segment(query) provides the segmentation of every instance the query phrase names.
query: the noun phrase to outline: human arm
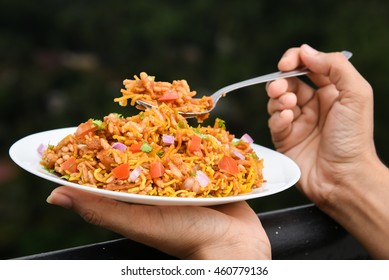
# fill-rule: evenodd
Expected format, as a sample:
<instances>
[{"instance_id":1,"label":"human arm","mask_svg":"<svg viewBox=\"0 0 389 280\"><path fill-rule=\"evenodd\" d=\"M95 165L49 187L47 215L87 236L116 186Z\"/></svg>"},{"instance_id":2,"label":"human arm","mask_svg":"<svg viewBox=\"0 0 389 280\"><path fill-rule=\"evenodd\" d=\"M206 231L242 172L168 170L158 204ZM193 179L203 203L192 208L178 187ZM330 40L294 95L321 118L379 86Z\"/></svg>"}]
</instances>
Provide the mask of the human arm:
<instances>
[{"instance_id":1,"label":"human arm","mask_svg":"<svg viewBox=\"0 0 389 280\"><path fill-rule=\"evenodd\" d=\"M52 192L47 201L52 204L58 205L76 212L86 221L92 224L106 228L133 240L147 245L179 258L188 259L271 259L270 243L258 217L246 202L241 202L211 207L177 206L151 206L125 203L87 193L67 187L59 187Z\"/></svg>"},{"instance_id":2,"label":"human arm","mask_svg":"<svg viewBox=\"0 0 389 280\"><path fill-rule=\"evenodd\" d=\"M387 241L389 237L389 213L386 206L389 202L389 170L379 159L376 152L373 137L373 91L368 83L341 53L321 53L304 44L301 48L289 49L281 59L278 66L281 71L292 70L301 65L306 65L311 71L309 77L316 86L314 89L296 78L274 81L267 86L269 98L268 109L270 114L269 125L275 147L296 161L303 173L297 187L320 208L336 220L360 241L374 258L389 258L389 245Z\"/></svg>"}]
</instances>

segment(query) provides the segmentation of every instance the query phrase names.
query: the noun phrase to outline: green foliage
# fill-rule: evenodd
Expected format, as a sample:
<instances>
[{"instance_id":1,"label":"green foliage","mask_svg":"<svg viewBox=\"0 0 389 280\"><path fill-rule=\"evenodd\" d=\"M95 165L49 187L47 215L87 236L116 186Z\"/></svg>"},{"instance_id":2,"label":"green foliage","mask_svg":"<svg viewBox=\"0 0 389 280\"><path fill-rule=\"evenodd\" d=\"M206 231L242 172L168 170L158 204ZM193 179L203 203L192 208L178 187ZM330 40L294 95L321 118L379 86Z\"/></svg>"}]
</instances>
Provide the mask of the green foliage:
<instances>
[{"instance_id":1,"label":"green foliage","mask_svg":"<svg viewBox=\"0 0 389 280\"><path fill-rule=\"evenodd\" d=\"M287 48L307 43L322 51L351 50L354 54L352 61L375 89L375 132L378 153L384 161L389 162L387 111L389 85L385 82L389 71L389 38L386 34L389 21L386 12L389 8L389 2L376 1L295 0L280 2L264 0L223 1L219 0L167 1L154 0L134 1L66 1L62 0L18 1L2 0L0 7L0 163L11 164L7 154L9 146L19 138L43 130L76 125L90 118L99 119L112 111L131 116L138 111L133 108L121 108L112 100L119 95L123 80L144 71L160 80L186 79L191 87L201 95L210 93L225 85L276 70L278 60ZM12 165L14 170L11 176L0 178L0 211L2 219L0 226L0 258L8 258L88 243L113 237L111 233L87 225L79 218L66 211L45 204L45 199L52 188L52 184L32 176ZM266 96L263 84L231 93L222 100L210 119L211 124L217 116L226 121L228 129L238 137L247 131L260 145L272 147L267 125ZM251 202L257 211L281 208L306 202L296 190L290 190L284 194Z\"/></svg>"}]
</instances>

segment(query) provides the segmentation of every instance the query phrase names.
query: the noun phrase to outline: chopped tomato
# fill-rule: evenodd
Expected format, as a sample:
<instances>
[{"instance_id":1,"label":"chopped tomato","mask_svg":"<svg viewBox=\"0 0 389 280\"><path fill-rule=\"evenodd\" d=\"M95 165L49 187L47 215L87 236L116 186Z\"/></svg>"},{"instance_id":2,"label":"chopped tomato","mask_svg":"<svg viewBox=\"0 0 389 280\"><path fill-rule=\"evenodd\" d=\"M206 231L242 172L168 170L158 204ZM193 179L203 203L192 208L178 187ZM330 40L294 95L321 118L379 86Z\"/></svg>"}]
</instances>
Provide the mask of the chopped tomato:
<instances>
[{"instance_id":1,"label":"chopped tomato","mask_svg":"<svg viewBox=\"0 0 389 280\"><path fill-rule=\"evenodd\" d=\"M201 146L201 137L200 137L197 135L192 135L190 140L188 146L189 151L193 153L194 152L200 151L201 149L200 144Z\"/></svg>"},{"instance_id":2,"label":"chopped tomato","mask_svg":"<svg viewBox=\"0 0 389 280\"><path fill-rule=\"evenodd\" d=\"M76 159L74 157L70 157L69 159L62 163L61 167L64 171L68 171L69 173L73 173L77 172L77 168L78 164L76 163Z\"/></svg>"},{"instance_id":3,"label":"chopped tomato","mask_svg":"<svg viewBox=\"0 0 389 280\"><path fill-rule=\"evenodd\" d=\"M153 162L150 166L150 175L152 179L160 177L164 174L165 170L165 169L162 163L158 161L157 162Z\"/></svg>"},{"instance_id":4,"label":"chopped tomato","mask_svg":"<svg viewBox=\"0 0 389 280\"><path fill-rule=\"evenodd\" d=\"M95 126L92 122L92 120L87 120L89 121L80 124L77 129L75 133L75 136L78 137L83 137L87 135L92 132L93 132L97 130L97 126Z\"/></svg>"},{"instance_id":5,"label":"chopped tomato","mask_svg":"<svg viewBox=\"0 0 389 280\"><path fill-rule=\"evenodd\" d=\"M179 97L178 93L175 91L167 91L157 100L160 101L172 101L178 99Z\"/></svg>"},{"instance_id":6,"label":"chopped tomato","mask_svg":"<svg viewBox=\"0 0 389 280\"><path fill-rule=\"evenodd\" d=\"M132 153L136 153L141 151L141 146L144 144L142 143L134 143L136 144L132 144L129 148L129 149Z\"/></svg>"},{"instance_id":7,"label":"chopped tomato","mask_svg":"<svg viewBox=\"0 0 389 280\"><path fill-rule=\"evenodd\" d=\"M219 169L233 175L237 174L239 172L238 165L235 159L234 159L229 156L225 156L219 161L218 165Z\"/></svg>"},{"instance_id":8,"label":"chopped tomato","mask_svg":"<svg viewBox=\"0 0 389 280\"><path fill-rule=\"evenodd\" d=\"M122 180L128 179L130 174L130 167L128 163L124 163L114 168L112 171L113 174L117 179Z\"/></svg>"}]
</instances>

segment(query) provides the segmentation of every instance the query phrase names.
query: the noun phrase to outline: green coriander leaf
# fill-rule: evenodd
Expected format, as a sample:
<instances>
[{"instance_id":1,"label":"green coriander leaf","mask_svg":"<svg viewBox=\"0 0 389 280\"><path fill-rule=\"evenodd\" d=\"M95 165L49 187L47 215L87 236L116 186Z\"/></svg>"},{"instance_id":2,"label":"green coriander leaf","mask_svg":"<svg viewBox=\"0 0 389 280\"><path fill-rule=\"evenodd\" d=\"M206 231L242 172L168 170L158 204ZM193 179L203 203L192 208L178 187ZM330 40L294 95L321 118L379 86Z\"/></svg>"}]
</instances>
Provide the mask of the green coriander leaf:
<instances>
[{"instance_id":1,"label":"green coriander leaf","mask_svg":"<svg viewBox=\"0 0 389 280\"><path fill-rule=\"evenodd\" d=\"M146 153L150 153L153 149L151 145L146 142L144 143L143 143L140 149L142 149L140 150Z\"/></svg>"},{"instance_id":2,"label":"green coriander leaf","mask_svg":"<svg viewBox=\"0 0 389 280\"><path fill-rule=\"evenodd\" d=\"M145 117L145 113L143 111L139 113L141 114L139 115L141 120L143 120Z\"/></svg>"},{"instance_id":3,"label":"green coriander leaf","mask_svg":"<svg viewBox=\"0 0 389 280\"><path fill-rule=\"evenodd\" d=\"M217 128L226 129L226 126L225 121L219 118L216 118L215 121L215 125Z\"/></svg>"},{"instance_id":4,"label":"green coriander leaf","mask_svg":"<svg viewBox=\"0 0 389 280\"><path fill-rule=\"evenodd\" d=\"M199 128L195 128L194 131L200 138L205 139L209 138L209 135L207 134L201 133Z\"/></svg>"},{"instance_id":5,"label":"green coriander leaf","mask_svg":"<svg viewBox=\"0 0 389 280\"><path fill-rule=\"evenodd\" d=\"M162 151L158 151L160 152L157 152L157 156L161 157L159 158L164 157L162 156L166 153Z\"/></svg>"},{"instance_id":6,"label":"green coriander leaf","mask_svg":"<svg viewBox=\"0 0 389 280\"><path fill-rule=\"evenodd\" d=\"M98 127L98 131L99 130L103 129L103 122L100 120L94 120L93 119L92 124Z\"/></svg>"},{"instance_id":7,"label":"green coriander leaf","mask_svg":"<svg viewBox=\"0 0 389 280\"><path fill-rule=\"evenodd\" d=\"M121 119L125 117L121 114L119 113L112 113L114 114L116 118L121 118Z\"/></svg>"}]
</instances>

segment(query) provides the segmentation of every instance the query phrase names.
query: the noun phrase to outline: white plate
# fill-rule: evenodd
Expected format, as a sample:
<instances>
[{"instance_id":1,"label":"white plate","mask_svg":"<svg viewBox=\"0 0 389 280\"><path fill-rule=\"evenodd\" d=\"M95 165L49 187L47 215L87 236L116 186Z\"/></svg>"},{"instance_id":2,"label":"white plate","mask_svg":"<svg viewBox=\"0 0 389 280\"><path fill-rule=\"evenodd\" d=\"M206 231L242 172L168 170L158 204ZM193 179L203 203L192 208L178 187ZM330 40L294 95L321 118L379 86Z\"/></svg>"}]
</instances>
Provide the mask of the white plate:
<instances>
[{"instance_id":1,"label":"white plate","mask_svg":"<svg viewBox=\"0 0 389 280\"><path fill-rule=\"evenodd\" d=\"M114 199L127 202L154 205L189 205L206 206L222 204L268 196L285 190L294 185L298 180L300 176L300 171L297 165L290 159L282 154L267 148L254 144L251 145L259 157L264 159L264 167L263 171L264 177L267 182L263 184L261 188L257 189L250 193L236 196L217 198L187 198L161 197L126 193L100 189L81 185L64 180L57 176L46 171L40 163L41 158L37 150L40 144L48 144L55 145L66 136L75 132L76 127L53 130L37 133L23 138L12 145L9 151L12 160L21 167L31 173L58 184L67 186Z\"/></svg>"}]
</instances>

